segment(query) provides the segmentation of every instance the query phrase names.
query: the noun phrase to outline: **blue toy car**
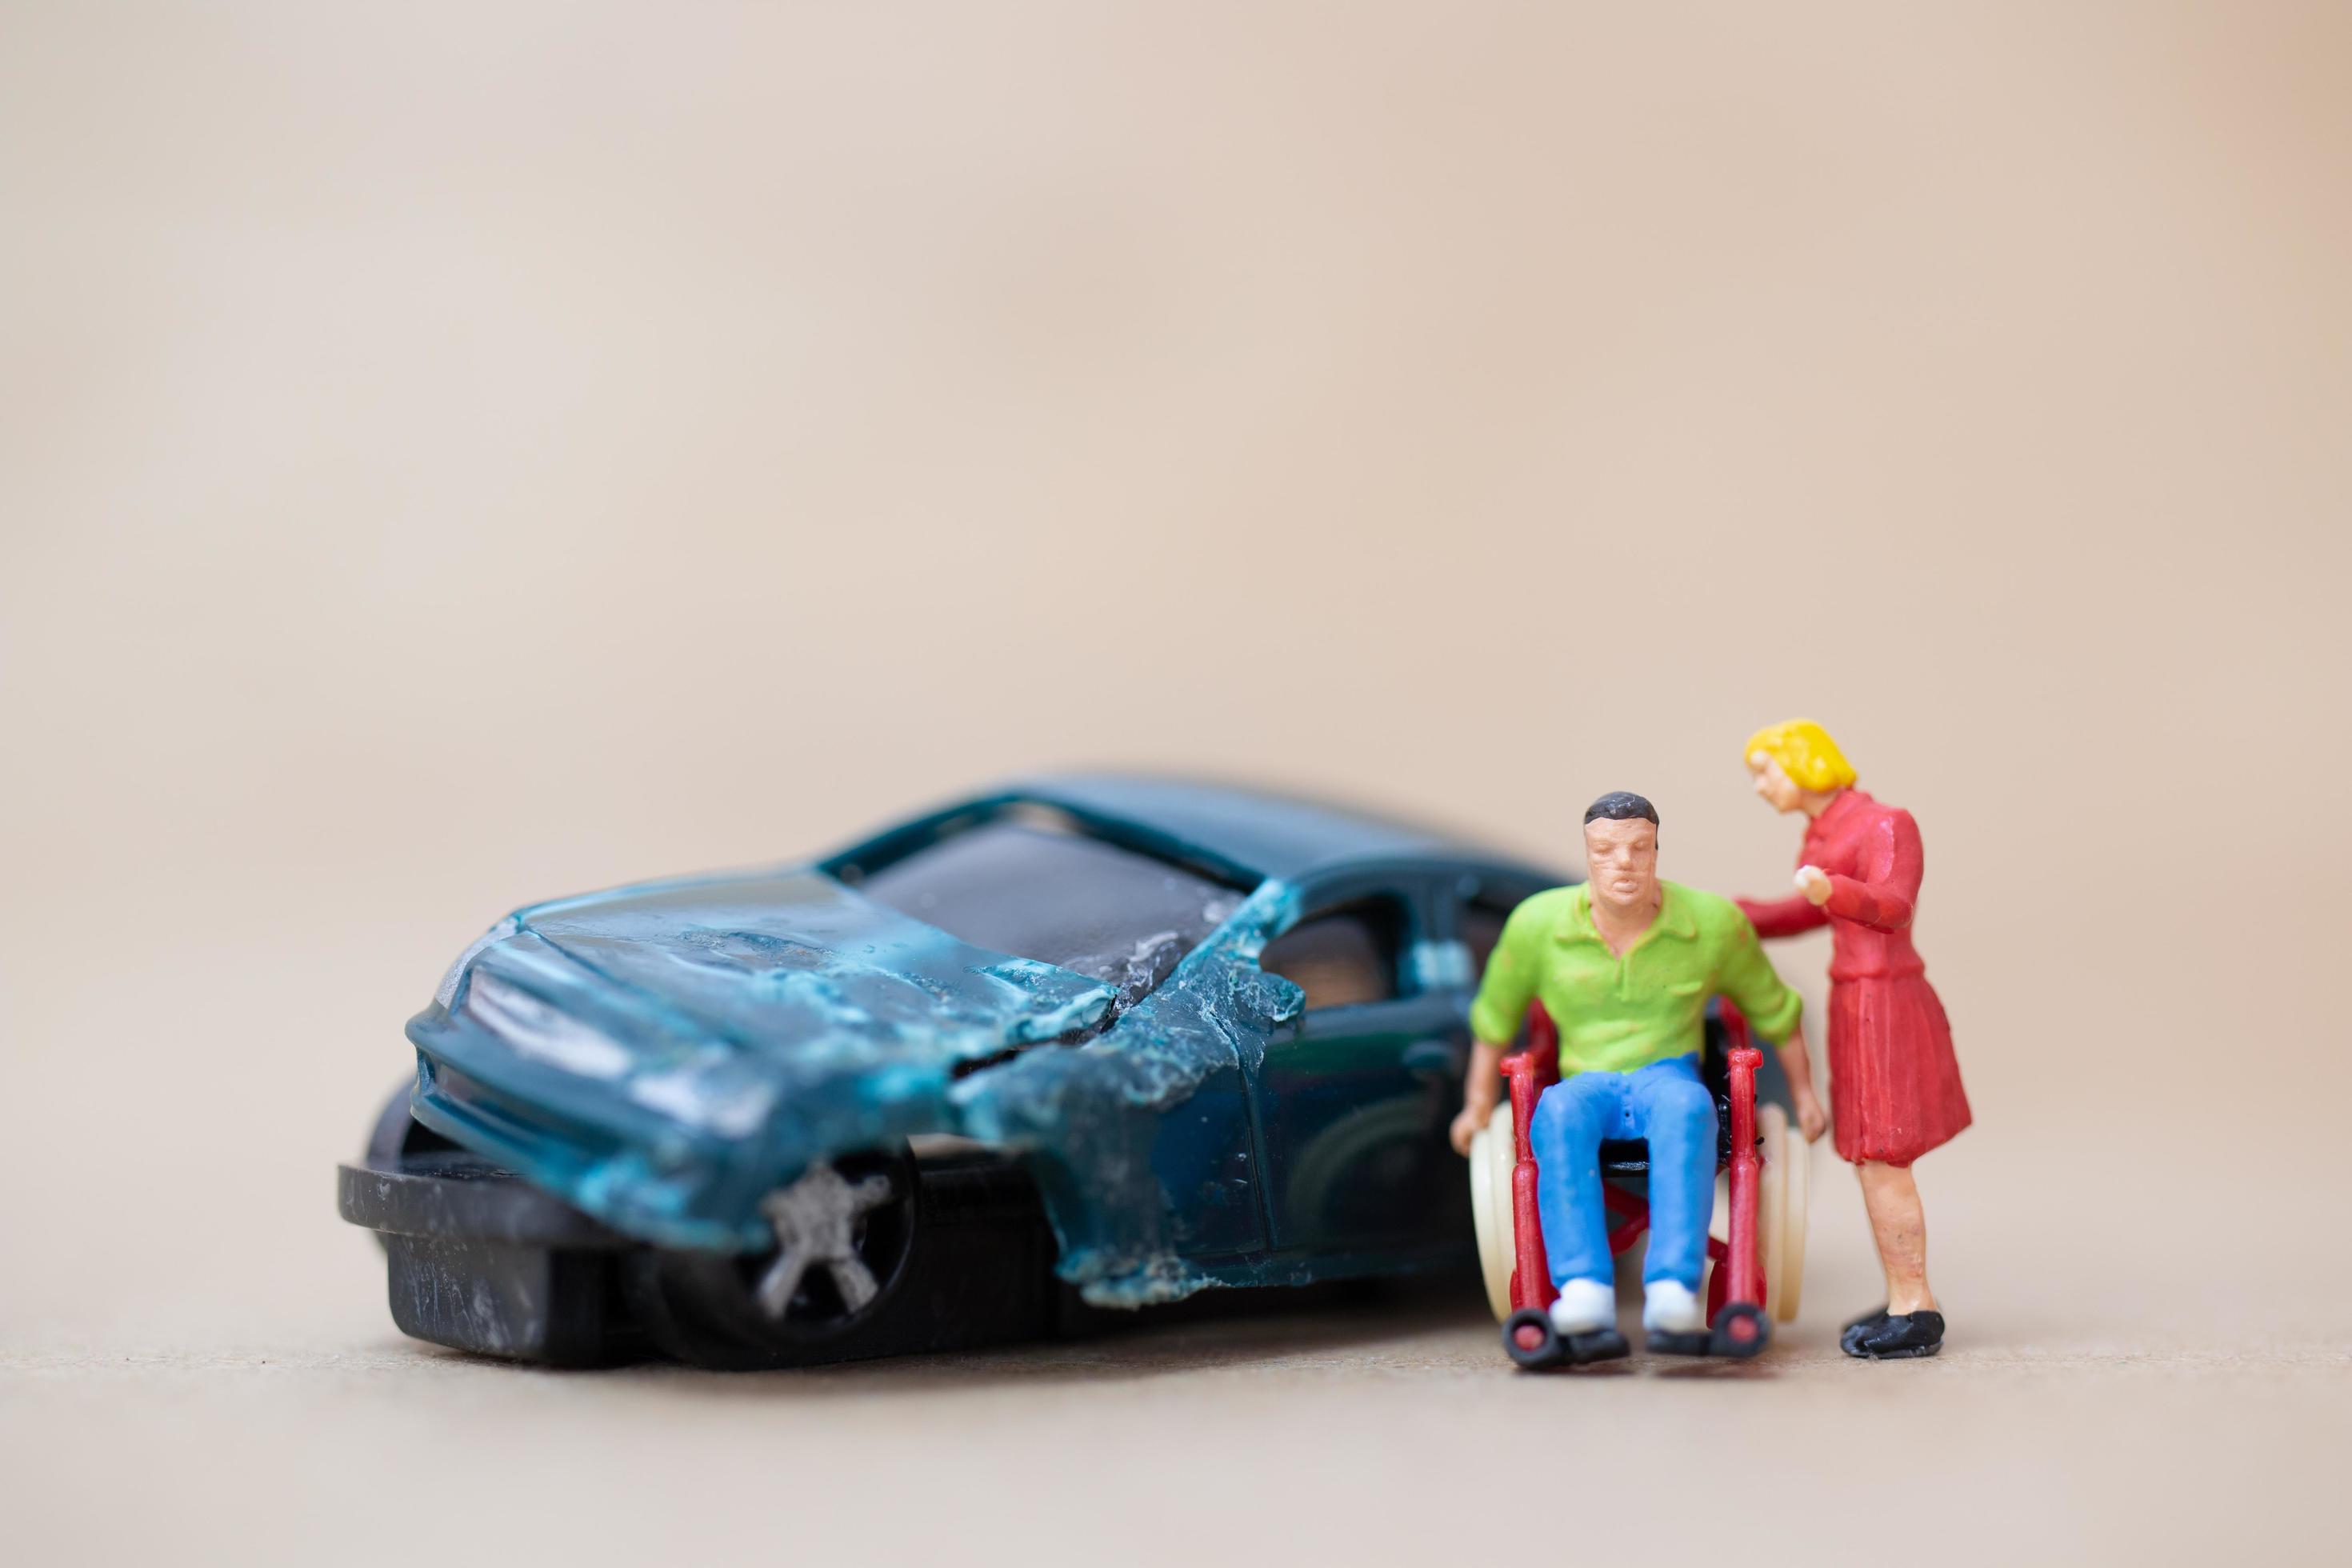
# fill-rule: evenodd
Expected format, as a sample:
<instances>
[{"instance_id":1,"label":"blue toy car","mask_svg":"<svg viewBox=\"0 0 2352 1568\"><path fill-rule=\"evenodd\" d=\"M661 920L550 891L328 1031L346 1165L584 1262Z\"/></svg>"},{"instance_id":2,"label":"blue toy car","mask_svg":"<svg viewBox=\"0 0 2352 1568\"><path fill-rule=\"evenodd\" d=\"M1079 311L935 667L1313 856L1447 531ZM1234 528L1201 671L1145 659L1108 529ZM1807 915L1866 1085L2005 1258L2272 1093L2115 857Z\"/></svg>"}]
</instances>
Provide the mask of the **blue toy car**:
<instances>
[{"instance_id":1,"label":"blue toy car","mask_svg":"<svg viewBox=\"0 0 2352 1568\"><path fill-rule=\"evenodd\" d=\"M409 1334L472 1352L571 1365L662 1353L698 1365L776 1366L957 1346L1043 1332L1089 1310L1166 1303L1208 1288L1285 1285L1474 1265L1472 1211L1444 1130L1461 1100L1468 999L1508 910L1561 876L1364 814L1232 787L1092 775L1028 781L952 804L811 864L629 886L520 909L465 950L407 1031L418 1052L415 1085L388 1106L364 1160L341 1170L341 1212L385 1239L394 1321Z\"/></svg>"}]
</instances>

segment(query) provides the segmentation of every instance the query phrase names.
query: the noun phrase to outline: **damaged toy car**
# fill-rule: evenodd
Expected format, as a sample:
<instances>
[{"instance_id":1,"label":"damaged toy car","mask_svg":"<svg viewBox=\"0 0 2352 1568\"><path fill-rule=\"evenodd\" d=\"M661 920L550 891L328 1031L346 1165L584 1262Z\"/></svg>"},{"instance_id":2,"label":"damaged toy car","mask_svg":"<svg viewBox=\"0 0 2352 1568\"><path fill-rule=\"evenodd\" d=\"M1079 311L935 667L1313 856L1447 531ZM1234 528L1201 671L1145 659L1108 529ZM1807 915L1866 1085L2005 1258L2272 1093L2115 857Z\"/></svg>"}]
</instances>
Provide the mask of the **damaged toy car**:
<instances>
[{"instance_id":1,"label":"damaged toy car","mask_svg":"<svg viewBox=\"0 0 2352 1568\"><path fill-rule=\"evenodd\" d=\"M341 1170L341 1212L385 1240L394 1319L409 1334L472 1352L573 1365L658 1352L700 1365L776 1366L957 1346L1045 1332L1076 1307L1142 1307L1215 1286L1286 1285L1473 1265L1473 1223L1447 1134L1469 1047L1465 1012L1506 914L1560 876L1370 816L1250 791L1167 780L1067 776L1022 784L953 804L813 864L639 885L523 908L467 948L408 1030L418 1058L415 1085L388 1106L364 1160Z\"/></svg>"}]
</instances>

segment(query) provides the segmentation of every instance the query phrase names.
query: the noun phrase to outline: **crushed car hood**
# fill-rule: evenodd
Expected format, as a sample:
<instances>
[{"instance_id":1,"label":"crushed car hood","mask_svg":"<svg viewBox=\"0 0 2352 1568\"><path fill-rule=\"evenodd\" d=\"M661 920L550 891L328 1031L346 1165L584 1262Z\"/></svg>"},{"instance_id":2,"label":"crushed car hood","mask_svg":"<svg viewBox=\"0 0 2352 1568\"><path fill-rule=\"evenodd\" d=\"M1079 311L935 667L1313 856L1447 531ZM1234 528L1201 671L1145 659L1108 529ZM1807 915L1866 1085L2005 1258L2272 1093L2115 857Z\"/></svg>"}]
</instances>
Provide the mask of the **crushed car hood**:
<instances>
[{"instance_id":1,"label":"crushed car hood","mask_svg":"<svg viewBox=\"0 0 2352 1568\"><path fill-rule=\"evenodd\" d=\"M417 1117L625 1227L695 1246L751 1246L758 1237L744 1218L769 1184L828 1151L937 1128L959 1070L1044 1042L1081 1036L1110 1017L1118 998L1112 987L1051 965L986 951L867 900L821 870L791 868L653 884L540 905L519 911L469 948L408 1032L420 1053Z\"/></svg>"}]
</instances>

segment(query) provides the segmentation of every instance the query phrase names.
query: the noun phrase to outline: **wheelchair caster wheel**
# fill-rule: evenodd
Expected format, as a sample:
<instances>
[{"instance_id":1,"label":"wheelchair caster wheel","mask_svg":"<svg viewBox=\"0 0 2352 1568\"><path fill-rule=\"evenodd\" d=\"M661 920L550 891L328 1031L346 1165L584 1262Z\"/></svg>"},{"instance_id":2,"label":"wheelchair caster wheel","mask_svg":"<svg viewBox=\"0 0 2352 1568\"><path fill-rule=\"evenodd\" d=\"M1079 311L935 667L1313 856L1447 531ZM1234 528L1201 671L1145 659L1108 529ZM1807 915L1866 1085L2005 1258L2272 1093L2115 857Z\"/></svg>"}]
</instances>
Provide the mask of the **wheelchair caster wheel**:
<instances>
[{"instance_id":1,"label":"wheelchair caster wheel","mask_svg":"<svg viewBox=\"0 0 2352 1568\"><path fill-rule=\"evenodd\" d=\"M1503 1327L1503 1340L1507 1355L1523 1370L1538 1371L1564 1364L1578 1365L1626 1357L1629 1352L1624 1336L1612 1327L1561 1338L1544 1310L1525 1308L1514 1313Z\"/></svg>"},{"instance_id":2,"label":"wheelchair caster wheel","mask_svg":"<svg viewBox=\"0 0 2352 1568\"><path fill-rule=\"evenodd\" d=\"M1725 1305L1717 1314L1712 1329L1710 1352L1714 1355L1743 1359L1758 1355L1769 1342L1771 1323L1763 1309L1752 1303L1736 1302Z\"/></svg>"},{"instance_id":3,"label":"wheelchair caster wheel","mask_svg":"<svg viewBox=\"0 0 2352 1568\"><path fill-rule=\"evenodd\" d=\"M1559 1364L1566 1357L1566 1351L1546 1312L1536 1309L1522 1309L1513 1313L1502 1329L1503 1344L1512 1362L1523 1370L1541 1370Z\"/></svg>"}]
</instances>

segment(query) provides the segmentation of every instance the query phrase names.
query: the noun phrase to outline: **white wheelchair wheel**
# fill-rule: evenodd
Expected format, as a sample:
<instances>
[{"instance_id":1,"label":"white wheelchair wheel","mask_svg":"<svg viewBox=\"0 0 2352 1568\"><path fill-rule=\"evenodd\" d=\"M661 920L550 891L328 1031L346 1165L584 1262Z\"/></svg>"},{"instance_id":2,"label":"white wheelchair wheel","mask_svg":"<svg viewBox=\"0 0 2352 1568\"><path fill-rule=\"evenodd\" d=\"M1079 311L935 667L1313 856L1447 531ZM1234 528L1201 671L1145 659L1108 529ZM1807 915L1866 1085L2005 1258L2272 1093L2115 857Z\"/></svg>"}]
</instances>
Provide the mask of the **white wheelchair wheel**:
<instances>
[{"instance_id":1,"label":"white wheelchair wheel","mask_svg":"<svg viewBox=\"0 0 2352 1568\"><path fill-rule=\"evenodd\" d=\"M1801 1300L1809 1223L1810 1173L1814 1149L1793 1126L1788 1131L1788 1173L1784 1201L1784 1230L1781 1293L1773 1299L1773 1310L1780 1321L1792 1321L1798 1314Z\"/></svg>"},{"instance_id":2,"label":"white wheelchair wheel","mask_svg":"<svg viewBox=\"0 0 2352 1568\"><path fill-rule=\"evenodd\" d=\"M1758 1108L1761 1163L1758 1219L1760 1262L1767 1301L1775 1317L1779 1316L1783 1287L1785 1233L1788 1127L1785 1111L1780 1106L1768 1104Z\"/></svg>"},{"instance_id":3,"label":"white wheelchair wheel","mask_svg":"<svg viewBox=\"0 0 2352 1568\"><path fill-rule=\"evenodd\" d=\"M1516 1159L1513 1111L1507 1098L1498 1104L1486 1127L1475 1135L1468 1161L1471 1200L1480 1266L1490 1308L1499 1322L1511 1316L1510 1286L1517 1257L1511 1183Z\"/></svg>"},{"instance_id":4,"label":"white wheelchair wheel","mask_svg":"<svg viewBox=\"0 0 2352 1568\"><path fill-rule=\"evenodd\" d=\"M1763 1162L1759 1222L1760 1248L1768 1306L1772 1318L1784 1323L1794 1320L1801 1305L1809 1188L1810 1147L1791 1127L1784 1108L1769 1104L1759 1110Z\"/></svg>"}]
</instances>

